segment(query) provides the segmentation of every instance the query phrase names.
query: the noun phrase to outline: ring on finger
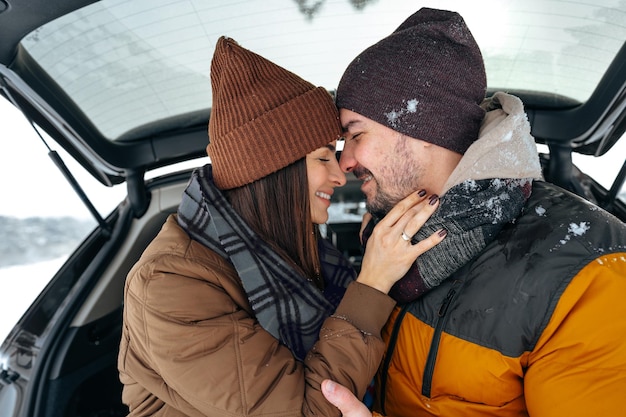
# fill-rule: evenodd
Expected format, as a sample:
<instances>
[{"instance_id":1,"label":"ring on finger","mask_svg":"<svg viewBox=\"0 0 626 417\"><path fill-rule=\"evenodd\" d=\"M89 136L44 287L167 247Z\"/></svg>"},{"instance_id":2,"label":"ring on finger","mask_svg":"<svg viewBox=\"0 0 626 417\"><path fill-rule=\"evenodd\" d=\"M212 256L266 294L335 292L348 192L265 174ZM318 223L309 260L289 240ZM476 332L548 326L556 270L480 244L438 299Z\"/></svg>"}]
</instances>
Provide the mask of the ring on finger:
<instances>
[{"instance_id":1,"label":"ring on finger","mask_svg":"<svg viewBox=\"0 0 626 417\"><path fill-rule=\"evenodd\" d=\"M408 242L408 241L412 240L410 239L412 238L403 231L402 232L401 236L403 240Z\"/></svg>"}]
</instances>

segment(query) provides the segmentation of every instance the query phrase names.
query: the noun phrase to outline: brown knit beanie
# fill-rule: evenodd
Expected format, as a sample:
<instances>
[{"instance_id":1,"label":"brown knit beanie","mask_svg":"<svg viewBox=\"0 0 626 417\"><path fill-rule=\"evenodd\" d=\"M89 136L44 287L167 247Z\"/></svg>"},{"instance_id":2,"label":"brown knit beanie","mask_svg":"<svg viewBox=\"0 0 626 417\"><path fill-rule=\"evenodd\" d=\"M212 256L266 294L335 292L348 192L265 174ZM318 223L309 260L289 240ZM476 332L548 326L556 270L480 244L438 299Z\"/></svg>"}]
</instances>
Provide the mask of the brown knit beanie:
<instances>
[{"instance_id":1,"label":"brown knit beanie","mask_svg":"<svg viewBox=\"0 0 626 417\"><path fill-rule=\"evenodd\" d=\"M458 13L427 8L422 8L412 15L390 35L365 50L351 62L340 81L336 96L337 107L353 111L403 134L435 144L461 154L477 139L484 112L479 106L486 94L486 77L483 59L479 48L463 19Z\"/></svg>"},{"instance_id":2,"label":"brown knit beanie","mask_svg":"<svg viewBox=\"0 0 626 417\"><path fill-rule=\"evenodd\" d=\"M331 96L326 89L314 86L293 73L242 47L232 39L221 37L217 43L211 65L211 76L213 101L209 125L209 144L207 149L212 165L213 178L217 187L223 190L239 187L260 179L299 160L315 149L322 147L341 136L342 132L337 110Z\"/></svg>"}]
</instances>

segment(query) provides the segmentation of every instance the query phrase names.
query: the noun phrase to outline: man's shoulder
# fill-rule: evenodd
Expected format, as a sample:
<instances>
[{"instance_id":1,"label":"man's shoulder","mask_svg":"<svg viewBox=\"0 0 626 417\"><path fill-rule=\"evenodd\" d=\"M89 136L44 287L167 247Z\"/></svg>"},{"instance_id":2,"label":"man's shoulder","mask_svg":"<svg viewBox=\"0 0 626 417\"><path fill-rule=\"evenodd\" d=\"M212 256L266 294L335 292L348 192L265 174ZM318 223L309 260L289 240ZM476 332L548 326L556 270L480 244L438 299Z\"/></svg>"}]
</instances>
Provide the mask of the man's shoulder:
<instances>
[{"instance_id":1,"label":"man's shoulder","mask_svg":"<svg viewBox=\"0 0 626 417\"><path fill-rule=\"evenodd\" d=\"M551 183L544 181L534 181L531 195L524 208L524 212L534 211L538 216L552 216L556 215L568 217L582 213L591 218L600 217L608 219L610 224L621 227L625 227L624 223L613 215L597 205L582 197ZM547 210L557 210L553 213Z\"/></svg>"},{"instance_id":2,"label":"man's shoulder","mask_svg":"<svg viewBox=\"0 0 626 417\"><path fill-rule=\"evenodd\" d=\"M516 222L523 229L527 227L533 229L537 232L537 237L541 236L548 241L551 247L557 246L562 247L569 242L577 241L581 244L586 243L589 248L595 250L624 250L626 231L626 224L616 217L605 210L581 197L551 183L540 181L534 181L531 197L524 207L521 215Z\"/></svg>"},{"instance_id":3,"label":"man's shoulder","mask_svg":"<svg viewBox=\"0 0 626 417\"><path fill-rule=\"evenodd\" d=\"M512 357L533 349L535 344L565 289L584 268L601 257L613 253L624 252L626 231L624 223L604 210L569 192L546 182L536 182L533 186L533 191L520 216L502 229L490 244L464 268L456 273L439 288L432 291L441 298L454 281L463 283L462 293L452 312L447 331L462 339L471 339L484 346L491 347ZM464 320L477 311L493 313L483 315L480 328L475 327L474 320Z\"/></svg>"}]
</instances>

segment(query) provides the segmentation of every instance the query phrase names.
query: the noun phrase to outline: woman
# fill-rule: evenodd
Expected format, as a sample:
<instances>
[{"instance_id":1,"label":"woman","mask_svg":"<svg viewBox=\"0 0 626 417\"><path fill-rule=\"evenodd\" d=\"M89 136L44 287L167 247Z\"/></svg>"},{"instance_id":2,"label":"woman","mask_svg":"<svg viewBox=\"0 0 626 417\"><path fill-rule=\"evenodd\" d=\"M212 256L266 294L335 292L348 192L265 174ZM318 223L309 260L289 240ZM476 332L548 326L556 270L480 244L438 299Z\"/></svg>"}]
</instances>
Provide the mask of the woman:
<instances>
[{"instance_id":1,"label":"woman","mask_svg":"<svg viewBox=\"0 0 626 417\"><path fill-rule=\"evenodd\" d=\"M329 94L228 39L220 37L212 62L213 106L209 126L211 164L196 170L183 196L177 215L172 215L128 275L125 290L124 324L119 359L120 378L124 385L123 400L129 407L131 416L263 416L338 415L338 410L324 399L319 383L327 377L346 385L362 397L379 364L384 346L379 333L395 303L386 295L394 282L405 274L416 257L443 239L438 233L413 246L402 237L414 234L438 205L436 198L425 201L423 194L408 196L373 230L357 281L351 267L332 246L320 238L316 225L326 222L332 191L346 181L335 156L336 139L342 134L337 111Z\"/></svg>"}]
</instances>

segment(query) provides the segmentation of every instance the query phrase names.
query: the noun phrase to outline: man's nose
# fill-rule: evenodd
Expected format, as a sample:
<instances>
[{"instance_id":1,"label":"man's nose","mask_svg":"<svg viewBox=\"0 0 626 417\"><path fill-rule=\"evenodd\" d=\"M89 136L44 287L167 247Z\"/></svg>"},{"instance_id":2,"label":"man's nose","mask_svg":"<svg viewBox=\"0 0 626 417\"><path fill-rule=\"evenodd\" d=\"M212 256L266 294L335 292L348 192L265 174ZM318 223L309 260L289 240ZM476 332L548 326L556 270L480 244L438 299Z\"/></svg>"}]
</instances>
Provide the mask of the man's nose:
<instances>
[{"instance_id":1,"label":"man's nose","mask_svg":"<svg viewBox=\"0 0 626 417\"><path fill-rule=\"evenodd\" d=\"M342 171L348 173L352 171L356 165L356 161L353 156L352 146L348 143L345 143L339 159L339 165Z\"/></svg>"}]
</instances>

